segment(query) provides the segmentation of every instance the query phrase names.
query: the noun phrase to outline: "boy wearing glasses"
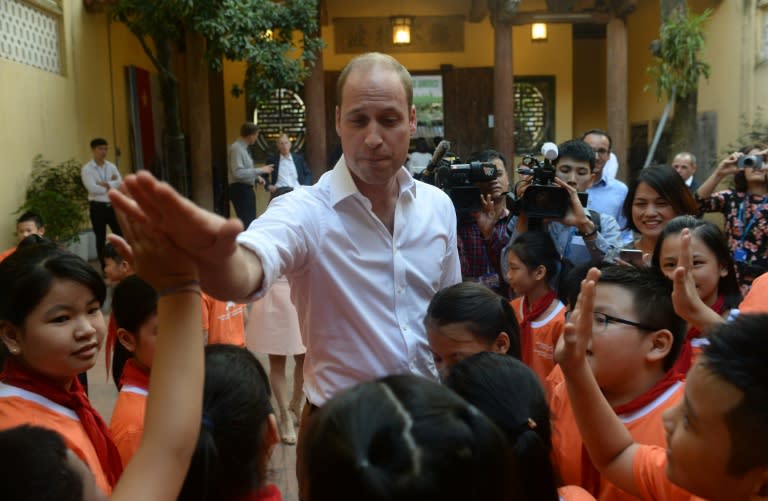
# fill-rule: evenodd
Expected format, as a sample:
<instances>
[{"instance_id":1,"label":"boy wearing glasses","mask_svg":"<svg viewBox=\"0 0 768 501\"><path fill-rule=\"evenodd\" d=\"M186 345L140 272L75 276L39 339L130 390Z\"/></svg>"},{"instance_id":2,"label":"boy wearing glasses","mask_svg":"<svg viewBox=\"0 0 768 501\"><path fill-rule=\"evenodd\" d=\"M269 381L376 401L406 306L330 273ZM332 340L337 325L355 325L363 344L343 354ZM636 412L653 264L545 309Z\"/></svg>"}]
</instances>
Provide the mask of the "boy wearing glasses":
<instances>
[{"instance_id":1,"label":"boy wearing glasses","mask_svg":"<svg viewBox=\"0 0 768 501\"><path fill-rule=\"evenodd\" d=\"M685 322L675 314L671 298L671 283L657 271L624 266L606 266L596 287L594 311L592 315L591 337L586 348L586 360L600 388L615 413L637 442L664 446L665 434L661 419L662 412L680 402L684 392L683 377L672 370L685 334ZM561 382L552 389L551 401L554 458L563 483L580 485L591 493L597 500L636 500L601 477L584 448L569 399L565 382Z\"/></svg>"},{"instance_id":2,"label":"boy wearing glasses","mask_svg":"<svg viewBox=\"0 0 768 501\"><path fill-rule=\"evenodd\" d=\"M588 208L614 217L623 231L622 236L623 243L628 245L632 240L632 231L627 229L627 222L623 212L623 206L628 190L626 184L607 175L604 169L611 155L612 147L612 140L607 132L599 129L591 129L582 135L581 139L591 147L595 155L594 181L587 191L589 195Z\"/></svg>"}]
</instances>

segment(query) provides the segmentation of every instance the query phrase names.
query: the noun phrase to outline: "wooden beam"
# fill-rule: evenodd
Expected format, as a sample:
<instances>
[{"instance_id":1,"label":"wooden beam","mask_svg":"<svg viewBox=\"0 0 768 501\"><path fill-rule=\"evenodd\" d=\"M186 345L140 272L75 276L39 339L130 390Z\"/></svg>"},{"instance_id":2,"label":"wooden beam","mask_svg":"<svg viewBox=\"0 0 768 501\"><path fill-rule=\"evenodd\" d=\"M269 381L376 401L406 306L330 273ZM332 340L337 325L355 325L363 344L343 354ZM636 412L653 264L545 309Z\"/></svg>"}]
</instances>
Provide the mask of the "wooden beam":
<instances>
[{"instance_id":1,"label":"wooden beam","mask_svg":"<svg viewBox=\"0 0 768 501\"><path fill-rule=\"evenodd\" d=\"M606 24L612 20L615 16L609 13L591 13L587 12L575 13L553 13L546 11L529 11L527 12L520 12L514 15L510 20L511 25L523 25L541 22L552 24L564 24L583 23Z\"/></svg>"}]
</instances>

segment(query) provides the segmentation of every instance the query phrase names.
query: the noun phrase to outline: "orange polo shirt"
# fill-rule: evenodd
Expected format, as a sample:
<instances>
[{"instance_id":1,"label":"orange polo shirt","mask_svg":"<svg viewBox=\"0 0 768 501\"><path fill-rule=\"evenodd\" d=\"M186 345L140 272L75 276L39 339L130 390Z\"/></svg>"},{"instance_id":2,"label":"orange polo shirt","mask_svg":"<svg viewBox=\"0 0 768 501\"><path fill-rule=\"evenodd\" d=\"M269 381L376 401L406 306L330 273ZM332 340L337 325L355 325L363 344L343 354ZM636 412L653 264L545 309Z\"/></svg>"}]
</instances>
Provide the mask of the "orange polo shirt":
<instances>
[{"instance_id":1,"label":"orange polo shirt","mask_svg":"<svg viewBox=\"0 0 768 501\"><path fill-rule=\"evenodd\" d=\"M754 280L750 289L743 301L740 303L739 308L740 313L768 313L768 271Z\"/></svg>"},{"instance_id":2,"label":"orange polo shirt","mask_svg":"<svg viewBox=\"0 0 768 501\"><path fill-rule=\"evenodd\" d=\"M104 473L93 445L74 411L58 404L36 393L0 382L0 429L7 429L22 425L30 425L42 427L56 432L61 435L67 447L75 453L88 466L95 478L97 486L107 495L111 494L111 488Z\"/></svg>"},{"instance_id":3,"label":"orange polo shirt","mask_svg":"<svg viewBox=\"0 0 768 501\"><path fill-rule=\"evenodd\" d=\"M653 499L657 501L707 501L704 499L696 496L671 483L666 474L667 459L665 446L657 446L645 445L639 447L633 459L633 475L636 487L642 499Z\"/></svg>"},{"instance_id":4,"label":"orange polo shirt","mask_svg":"<svg viewBox=\"0 0 768 501\"><path fill-rule=\"evenodd\" d=\"M540 380L544 385L547 377L555 366L554 357L555 346L564 329L566 308L559 300L555 300L557 304L552 311L536 319L531 323L532 337L532 352L529 366L539 376ZM511 300L511 305L519 323L523 321L523 296Z\"/></svg>"},{"instance_id":5,"label":"orange polo shirt","mask_svg":"<svg viewBox=\"0 0 768 501\"><path fill-rule=\"evenodd\" d=\"M220 301L204 293L202 295L203 329L208 332L208 344L230 344L238 346L245 347L245 305L232 302Z\"/></svg>"},{"instance_id":6,"label":"orange polo shirt","mask_svg":"<svg viewBox=\"0 0 768 501\"><path fill-rule=\"evenodd\" d=\"M15 246L13 247L8 249L0 253L0 262L1 262L16 251L16 247Z\"/></svg>"},{"instance_id":7,"label":"orange polo shirt","mask_svg":"<svg viewBox=\"0 0 768 501\"><path fill-rule=\"evenodd\" d=\"M555 387L550 400L553 450L553 460L562 480L566 484L580 485L582 476L581 457L583 444L568 397L565 381ZM618 415L637 443L662 446L666 446L666 437L661 416L666 410L675 405L684 397L684 382L677 382L648 405L632 413ZM597 501L636 501L637 498L626 493L601 477L600 491Z\"/></svg>"},{"instance_id":8,"label":"orange polo shirt","mask_svg":"<svg viewBox=\"0 0 768 501\"><path fill-rule=\"evenodd\" d=\"M125 384L121 388L116 401L110 424L110 431L124 466L126 466L139 447L143 430L148 392L146 388Z\"/></svg>"}]
</instances>

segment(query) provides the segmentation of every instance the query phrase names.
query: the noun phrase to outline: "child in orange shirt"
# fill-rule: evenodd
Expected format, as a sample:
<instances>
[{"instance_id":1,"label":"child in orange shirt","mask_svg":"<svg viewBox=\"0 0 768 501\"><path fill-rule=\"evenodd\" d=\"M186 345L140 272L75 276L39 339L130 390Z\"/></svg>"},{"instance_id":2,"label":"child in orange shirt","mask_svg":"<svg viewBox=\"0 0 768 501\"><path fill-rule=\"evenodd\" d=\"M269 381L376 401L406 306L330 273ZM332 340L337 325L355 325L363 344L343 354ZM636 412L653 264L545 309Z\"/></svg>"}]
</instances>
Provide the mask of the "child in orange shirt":
<instances>
[{"instance_id":1,"label":"child in orange shirt","mask_svg":"<svg viewBox=\"0 0 768 501\"><path fill-rule=\"evenodd\" d=\"M709 332L709 344L688 374L685 396L682 402L664 414L664 424L667 435L667 448L637 444L612 410L602 393L589 366L588 354L591 341L599 271L593 269L587 274L575 311L566 327L563 346L558 348L558 360L565 376L569 395L584 442L595 465L613 484L642 499L673 501L707 500L714 501L743 501L764 499L768 490L768 434L768 415L765 410L768 399L768 377L765 372L768 349L764 334L768 315L742 315L730 324L722 324Z\"/></svg>"},{"instance_id":2,"label":"child in orange shirt","mask_svg":"<svg viewBox=\"0 0 768 501\"><path fill-rule=\"evenodd\" d=\"M519 298L512 300L512 307L520 326L521 352L523 361L536 372L543 383L554 367L554 350L565 320L565 305L557 298L555 283L561 268L561 259L550 236L543 232L529 232L519 235L508 249L506 257L506 279Z\"/></svg>"},{"instance_id":3,"label":"child in orange shirt","mask_svg":"<svg viewBox=\"0 0 768 501\"><path fill-rule=\"evenodd\" d=\"M241 347L245 347L245 305L227 301L222 301L203 293L202 299L203 327L206 344L229 344Z\"/></svg>"},{"instance_id":4,"label":"child in orange shirt","mask_svg":"<svg viewBox=\"0 0 768 501\"><path fill-rule=\"evenodd\" d=\"M588 349L588 361L599 387L624 425L638 442L662 446L665 442L665 434L660 418L663 412L679 402L684 392L682 376L673 369L684 335L684 322L675 313L670 296L672 289L667 279L658 271L627 266L608 266L603 268L597 288L591 340ZM628 501L634 499L601 478L584 449L564 381L553 387L550 400L553 428L554 460L564 483L581 485L600 501Z\"/></svg>"},{"instance_id":5,"label":"child in orange shirt","mask_svg":"<svg viewBox=\"0 0 768 501\"><path fill-rule=\"evenodd\" d=\"M110 312L107 335L105 343L105 361L107 374L112 373L113 380L119 391L120 388L120 381L123 369L126 362L132 355L122 344L117 342L117 325L115 319L114 312ZM104 273L105 277L110 284L116 285L126 278L134 274L133 268L129 261L122 257L111 243L107 242L104 247L103 253L104 265Z\"/></svg>"},{"instance_id":6,"label":"child in orange shirt","mask_svg":"<svg viewBox=\"0 0 768 501\"><path fill-rule=\"evenodd\" d=\"M519 329L515 316L507 300L481 284L470 282L462 282L441 290L434 295L428 307L424 322L426 327L429 346L432 352L437 369L443 374L458 361L480 352L489 351L510 355L519 358L520 354Z\"/></svg>"},{"instance_id":7,"label":"child in orange shirt","mask_svg":"<svg viewBox=\"0 0 768 501\"><path fill-rule=\"evenodd\" d=\"M550 500L594 501L594 497L578 486L557 487L557 477L550 458L552 448L550 418L544 391L536 374L519 360L486 352L474 355L454 365L444 383L491 419L506 436L519 469L517 493L520 499L545 501Z\"/></svg>"},{"instance_id":8,"label":"child in orange shirt","mask_svg":"<svg viewBox=\"0 0 768 501\"><path fill-rule=\"evenodd\" d=\"M146 403L149 387L149 379L154 355L157 331L157 293L152 287L134 274L122 280L115 288L112 304L112 312L116 321L119 344L132 356L125 364L121 372L120 389L114 408L110 424L110 431L120 454L123 464L127 464L139 446L143 431Z\"/></svg>"},{"instance_id":9,"label":"child in orange shirt","mask_svg":"<svg viewBox=\"0 0 768 501\"><path fill-rule=\"evenodd\" d=\"M27 211L18 217L16 228L17 241L20 242L30 235L36 234L34 235L44 236L45 228L42 217L33 212ZM16 245L0 253L0 261L2 261L12 254L17 249Z\"/></svg>"},{"instance_id":10,"label":"child in orange shirt","mask_svg":"<svg viewBox=\"0 0 768 501\"><path fill-rule=\"evenodd\" d=\"M178 501L281 501L281 493L275 485L266 483L267 465L274 445L279 442L277 423L271 404L270 386L265 370L255 356L247 349L226 344L216 344L205 347L205 379L203 401L202 425L199 431L197 446Z\"/></svg>"},{"instance_id":11,"label":"child in orange shirt","mask_svg":"<svg viewBox=\"0 0 768 501\"><path fill-rule=\"evenodd\" d=\"M122 471L122 465L119 454L102 419L90 404L76 375L93 367L107 329L100 308L106 294L104 282L96 271L78 256L44 243L19 249L0 264L0 335L10 355L0 376L0 430L28 424L50 428L63 436L68 447L89 466L101 491L110 493Z\"/></svg>"}]
</instances>

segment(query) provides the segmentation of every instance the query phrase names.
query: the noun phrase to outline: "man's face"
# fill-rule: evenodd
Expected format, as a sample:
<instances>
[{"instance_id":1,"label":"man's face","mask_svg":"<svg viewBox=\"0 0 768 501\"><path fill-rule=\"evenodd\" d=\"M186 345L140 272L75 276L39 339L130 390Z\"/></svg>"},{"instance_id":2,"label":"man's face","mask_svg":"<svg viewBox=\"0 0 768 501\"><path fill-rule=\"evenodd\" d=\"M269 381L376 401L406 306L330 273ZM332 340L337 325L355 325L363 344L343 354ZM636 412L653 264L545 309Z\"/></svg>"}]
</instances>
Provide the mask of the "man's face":
<instances>
[{"instance_id":1,"label":"man's face","mask_svg":"<svg viewBox=\"0 0 768 501\"><path fill-rule=\"evenodd\" d=\"M281 155L286 156L290 153L292 144L290 140L286 136L281 136L277 142L277 148Z\"/></svg>"},{"instance_id":2,"label":"man's face","mask_svg":"<svg viewBox=\"0 0 768 501\"><path fill-rule=\"evenodd\" d=\"M495 202L501 199L505 193L509 192L509 178L505 166L501 159L496 158L491 161L496 167L499 174L494 180L487 182L481 184L481 191L485 194L490 194Z\"/></svg>"},{"instance_id":3,"label":"man's face","mask_svg":"<svg viewBox=\"0 0 768 501\"><path fill-rule=\"evenodd\" d=\"M574 187L579 192L585 192L592 184L594 177L588 161L578 161L569 157L563 157L558 160L556 167L555 175L569 185Z\"/></svg>"},{"instance_id":4,"label":"man's face","mask_svg":"<svg viewBox=\"0 0 768 501\"><path fill-rule=\"evenodd\" d=\"M24 221L17 224L17 238L19 242L25 238L30 235L35 234L42 236L44 235L44 227L38 227L34 221Z\"/></svg>"},{"instance_id":5,"label":"man's face","mask_svg":"<svg viewBox=\"0 0 768 501\"><path fill-rule=\"evenodd\" d=\"M604 166L610 156L610 144L608 138L601 134L589 134L583 140L592 148L596 156L595 171L595 179L601 179Z\"/></svg>"},{"instance_id":6,"label":"man's face","mask_svg":"<svg viewBox=\"0 0 768 501\"><path fill-rule=\"evenodd\" d=\"M100 162L104 161L107 155L108 149L108 145L100 145L92 148L93 157L95 161Z\"/></svg>"},{"instance_id":7,"label":"man's face","mask_svg":"<svg viewBox=\"0 0 768 501\"><path fill-rule=\"evenodd\" d=\"M396 73L379 65L368 68L358 68L349 74L342 92L342 105L336 107L336 130L341 139L342 147L347 164L356 181L369 185L381 185L389 183L402 166L407 156L410 138L416 129L416 112L413 106L409 108L403 86Z\"/></svg>"},{"instance_id":8,"label":"man's face","mask_svg":"<svg viewBox=\"0 0 768 501\"><path fill-rule=\"evenodd\" d=\"M672 166L678 173L685 182L696 172L696 167L693 163L691 158L687 155L678 155L674 158Z\"/></svg>"},{"instance_id":9,"label":"man's face","mask_svg":"<svg viewBox=\"0 0 768 501\"><path fill-rule=\"evenodd\" d=\"M245 137L245 142L249 145L253 145L257 140L259 135L259 131L249 135Z\"/></svg>"},{"instance_id":10,"label":"man's face","mask_svg":"<svg viewBox=\"0 0 768 501\"><path fill-rule=\"evenodd\" d=\"M700 358L698 363L688 372L684 399L676 406L666 411L663 418L667 439L667 477L674 483L697 496L715 501L761 498L754 495L766 468L757 467L742 474L728 473L728 464L733 452L733 445L726 415L743 399L743 391L718 377L709 370Z\"/></svg>"}]
</instances>

